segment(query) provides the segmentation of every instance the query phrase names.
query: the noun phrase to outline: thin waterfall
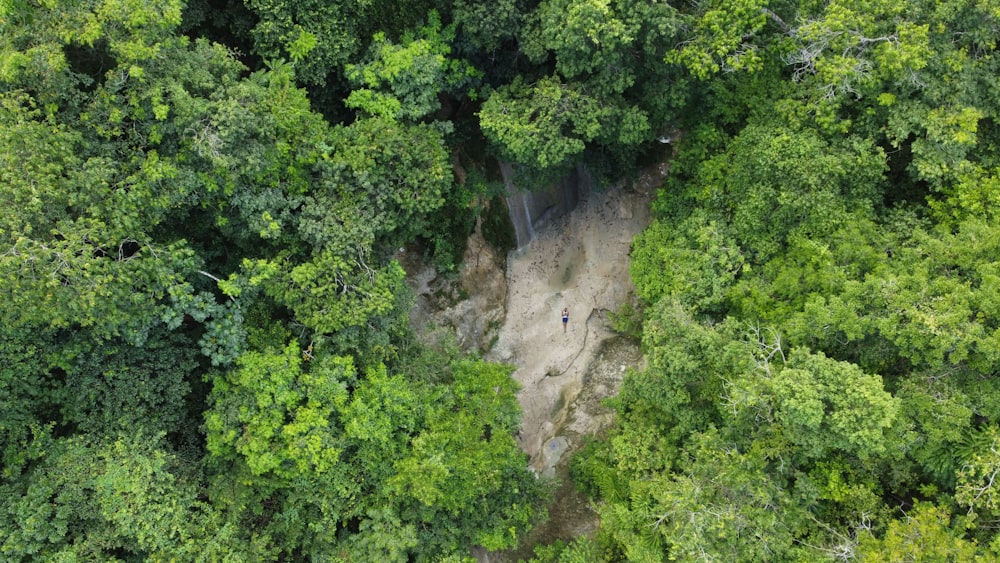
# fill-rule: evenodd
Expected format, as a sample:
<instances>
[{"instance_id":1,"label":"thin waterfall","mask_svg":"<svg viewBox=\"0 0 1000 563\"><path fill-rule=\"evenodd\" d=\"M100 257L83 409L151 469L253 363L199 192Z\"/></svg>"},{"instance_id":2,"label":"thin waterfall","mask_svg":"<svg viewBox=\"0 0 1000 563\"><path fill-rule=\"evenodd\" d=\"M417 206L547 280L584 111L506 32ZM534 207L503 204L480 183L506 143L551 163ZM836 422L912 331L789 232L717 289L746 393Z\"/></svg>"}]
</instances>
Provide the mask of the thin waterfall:
<instances>
[{"instance_id":1,"label":"thin waterfall","mask_svg":"<svg viewBox=\"0 0 1000 563\"><path fill-rule=\"evenodd\" d=\"M535 238L535 232L530 208L528 204L530 196L528 193L522 193L520 199L522 204L524 217L525 217L524 225L525 229L525 244L529 243ZM522 246L519 237L519 248Z\"/></svg>"},{"instance_id":2,"label":"thin waterfall","mask_svg":"<svg viewBox=\"0 0 1000 563\"><path fill-rule=\"evenodd\" d=\"M523 192L516 187L513 182L514 171L512 163L501 162L499 166L505 187L505 198L511 223L515 232L517 249L521 249L527 246L533 239L535 234L528 199L529 193Z\"/></svg>"},{"instance_id":3,"label":"thin waterfall","mask_svg":"<svg viewBox=\"0 0 1000 563\"><path fill-rule=\"evenodd\" d=\"M514 183L514 166L510 163L500 162L499 166L505 187L505 198L511 223L515 231L517 250L524 249L534 238L537 230L549 221L561 216L575 208L582 194L589 191L591 182L589 174L584 166L579 166L557 182L544 190L530 191L521 190Z\"/></svg>"}]
</instances>

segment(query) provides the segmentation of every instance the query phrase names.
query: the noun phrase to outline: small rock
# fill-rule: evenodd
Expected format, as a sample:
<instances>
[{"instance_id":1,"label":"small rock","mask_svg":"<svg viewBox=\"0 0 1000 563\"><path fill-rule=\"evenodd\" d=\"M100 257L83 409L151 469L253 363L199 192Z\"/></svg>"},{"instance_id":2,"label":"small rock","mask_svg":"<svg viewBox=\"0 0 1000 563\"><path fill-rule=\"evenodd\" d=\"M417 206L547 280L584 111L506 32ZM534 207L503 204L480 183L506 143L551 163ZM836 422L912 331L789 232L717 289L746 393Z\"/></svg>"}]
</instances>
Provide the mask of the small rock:
<instances>
[{"instance_id":1,"label":"small rock","mask_svg":"<svg viewBox=\"0 0 1000 563\"><path fill-rule=\"evenodd\" d=\"M541 473L542 477L552 477L555 473L555 469L562 457L569 447L569 440L563 436L557 436L547 441L542 450L542 455L543 469Z\"/></svg>"}]
</instances>

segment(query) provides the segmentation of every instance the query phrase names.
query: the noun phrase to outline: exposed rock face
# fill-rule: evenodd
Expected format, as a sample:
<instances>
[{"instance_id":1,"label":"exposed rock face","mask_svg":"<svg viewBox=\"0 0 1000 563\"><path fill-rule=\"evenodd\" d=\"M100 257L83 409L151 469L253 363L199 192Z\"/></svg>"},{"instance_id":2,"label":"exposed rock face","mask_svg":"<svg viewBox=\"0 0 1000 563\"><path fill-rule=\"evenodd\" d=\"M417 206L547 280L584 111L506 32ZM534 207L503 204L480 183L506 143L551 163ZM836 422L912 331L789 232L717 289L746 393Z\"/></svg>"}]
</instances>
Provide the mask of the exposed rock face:
<instances>
[{"instance_id":1,"label":"exposed rock face","mask_svg":"<svg viewBox=\"0 0 1000 563\"><path fill-rule=\"evenodd\" d=\"M544 190L523 191L514 184L514 166L509 163L500 163L499 167L505 184L507 206L511 222L515 232L518 250L523 249L534 239L537 231L544 228L548 223L573 211L582 197L592 190L593 181L585 166L579 165L564 177Z\"/></svg>"},{"instance_id":2,"label":"exposed rock face","mask_svg":"<svg viewBox=\"0 0 1000 563\"><path fill-rule=\"evenodd\" d=\"M576 210L554 221L525 248L510 254L507 267L508 289L507 313L497 342L487 355L488 359L512 363L518 367L512 377L523 386L517 397L522 409L522 425L518 443L530 457L529 465L540 477L554 476L560 483L548 508L550 519L533 531L517 551L480 555L479 562L504 563L530 559L533 544L547 545L558 539L567 540L596 530L598 518L585 497L576 492L568 476L567 462L587 438L611 424L614 415L600 400L616 394L627 369L642 367L642 355L637 343L615 336L607 313L632 300L633 288L628 273L628 254L632 238L649 223L648 192L638 191L636 186L621 185L585 194ZM568 326L563 330L560 311L568 307L570 315Z\"/></svg>"},{"instance_id":3,"label":"exposed rock face","mask_svg":"<svg viewBox=\"0 0 1000 563\"><path fill-rule=\"evenodd\" d=\"M508 256L507 277L509 286L505 317L497 342L490 350L487 359L517 365L513 377L523 386L518 396L522 411L521 448L532 457L531 465L541 475L549 465L541 457L544 443L560 434L560 428L567 419L569 407L583 388L584 375L604 341L613 336L606 313L617 309L632 299L633 288L628 273L628 255L632 238L649 223L648 195L620 186L585 194L574 211L554 221L525 248ZM560 311L568 308L570 317L567 327L563 329Z\"/></svg>"},{"instance_id":4,"label":"exposed rock face","mask_svg":"<svg viewBox=\"0 0 1000 563\"><path fill-rule=\"evenodd\" d=\"M445 311L444 315L456 329L460 346L467 350L477 349L481 352L486 352L497 335L506 313L507 284L503 261L483 237L481 230L481 222L477 222L476 229L468 239L462 267L460 271L460 281L463 292L470 297Z\"/></svg>"},{"instance_id":5,"label":"exposed rock face","mask_svg":"<svg viewBox=\"0 0 1000 563\"><path fill-rule=\"evenodd\" d=\"M458 277L439 275L434 268L426 265L408 264L409 282L416 295L416 302L411 314L411 321L425 339L433 340L438 336L437 331L426 329L452 330L461 349L465 351L486 352L496 337L506 313L507 283L504 268L504 262L482 236L481 224L477 223L476 229L468 239L462 265Z\"/></svg>"}]
</instances>

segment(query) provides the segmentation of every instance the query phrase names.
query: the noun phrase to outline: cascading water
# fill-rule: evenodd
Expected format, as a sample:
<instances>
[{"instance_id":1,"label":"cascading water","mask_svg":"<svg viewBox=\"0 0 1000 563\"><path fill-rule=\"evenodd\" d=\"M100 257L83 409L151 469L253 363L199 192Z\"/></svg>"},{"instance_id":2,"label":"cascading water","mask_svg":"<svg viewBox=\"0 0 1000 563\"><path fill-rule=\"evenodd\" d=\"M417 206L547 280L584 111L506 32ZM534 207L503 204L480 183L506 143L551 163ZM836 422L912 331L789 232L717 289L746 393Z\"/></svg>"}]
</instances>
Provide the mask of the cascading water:
<instances>
[{"instance_id":1,"label":"cascading water","mask_svg":"<svg viewBox=\"0 0 1000 563\"><path fill-rule=\"evenodd\" d=\"M500 162L499 166L505 187L505 197L510 219L515 232L517 249L523 249L534 239L536 231L546 222L567 213L575 208L582 193L589 191L591 180L585 167L579 166L562 179L546 189L537 191L525 191L518 188L514 183L515 172L512 163Z\"/></svg>"},{"instance_id":2,"label":"cascading water","mask_svg":"<svg viewBox=\"0 0 1000 563\"><path fill-rule=\"evenodd\" d=\"M531 210L527 200L530 194L519 190L513 183L513 164L502 162L499 165L505 188L505 198L511 223L515 232L517 249L521 249L528 245L534 237L534 231L531 214Z\"/></svg>"}]
</instances>

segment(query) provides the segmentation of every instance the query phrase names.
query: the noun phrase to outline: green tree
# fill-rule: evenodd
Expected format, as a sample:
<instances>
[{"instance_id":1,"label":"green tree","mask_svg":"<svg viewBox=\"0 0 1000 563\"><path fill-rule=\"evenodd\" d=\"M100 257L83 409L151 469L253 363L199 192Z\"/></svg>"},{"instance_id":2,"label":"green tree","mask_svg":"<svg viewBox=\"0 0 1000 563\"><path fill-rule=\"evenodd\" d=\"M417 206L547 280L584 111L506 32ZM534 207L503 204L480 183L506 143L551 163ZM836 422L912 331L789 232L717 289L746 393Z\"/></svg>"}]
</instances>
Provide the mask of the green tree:
<instances>
[{"instance_id":1,"label":"green tree","mask_svg":"<svg viewBox=\"0 0 1000 563\"><path fill-rule=\"evenodd\" d=\"M925 502L919 502L908 511L904 518L890 522L883 538L878 538L869 532L863 533L860 538L857 554L864 560L895 561L970 561L987 560L986 555L975 544L964 539L961 531L955 529L949 508Z\"/></svg>"},{"instance_id":2,"label":"green tree","mask_svg":"<svg viewBox=\"0 0 1000 563\"><path fill-rule=\"evenodd\" d=\"M197 348L178 336L157 335L141 348L122 344L105 346L75 359L66 371L61 388L52 395L60 398L61 408L60 417L64 424L73 425L77 431L98 435L115 435L140 428L153 433L177 434L186 431L187 417L187 400L191 391Z\"/></svg>"},{"instance_id":3,"label":"green tree","mask_svg":"<svg viewBox=\"0 0 1000 563\"><path fill-rule=\"evenodd\" d=\"M862 139L851 139L846 142L830 143L811 130L798 131L783 127L750 125L729 146L727 153L707 162L701 170L701 180L695 188L695 201L711 206L728 219L737 241L760 264L785 247L790 236L823 237L848 220L850 210L859 215L874 208L880 196L879 188L883 157L881 151Z\"/></svg>"},{"instance_id":4,"label":"green tree","mask_svg":"<svg viewBox=\"0 0 1000 563\"><path fill-rule=\"evenodd\" d=\"M159 440L139 432L96 443L81 438L47 439L46 452L36 466L22 478L0 485L3 495L0 511L7 523L0 535L0 551L11 561L92 559L111 560L121 557L136 557L156 560L181 559L206 561L260 556L259 546L232 542L231 531L223 528L212 509L197 497L197 490L189 480L190 467L160 448Z\"/></svg>"},{"instance_id":5,"label":"green tree","mask_svg":"<svg viewBox=\"0 0 1000 563\"><path fill-rule=\"evenodd\" d=\"M253 474L273 473L279 477L295 475L304 472L324 473L335 466L340 454L331 431L335 406L346 400L346 382L355 376L352 362L347 358L334 358L320 363L303 372L302 350L294 340L279 353L248 352L239 359L237 368L223 377L217 378L209 400L213 407L206 415L208 449L215 456L225 459L241 456Z\"/></svg>"},{"instance_id":6,"label":"green tree","mask_svg":"<svg viewBox=\"0 0 1000 563\"><path fill-rule=\"evenodd\" d=\"M558 77L547 77L530 86L519 80L493 94L483 105L480 115L481 127L486 135L514 161L541 169L556 168L569 164L584 151L587 142L593 140L600 134L602 123L611 117L611 112L597 100L560 81Z\"/></svg>"},{"instance_id":7,"label":"green tree","mask_svg":"<svg viewBox=\"0 0 1000 563\"><path fill-rule=\"evenodd\" d=\"M758 45L750 40L764 28L767 21L767 2L753 1L734 1L730 2L709 2L704 5L704 10L688 15L685 23L693 28L689 39L681 44L678 48L667 53L665 57L667 62L683 64L693 75L703 80L721 71L758 71L763 64Z\"/></svg>"},{"instance_id":8,"label":"green tree","mask_svg":"<svg viewBox=\"0 0 1000 563\"><path fill-rule=\"evenodd\" d=\"M775 395L775 416L787 433L789 438L806 457L821 459L834 450L865 459L893 454L894 445L888 442L888 432L899 415L900 401L885 391L880 377L863 373L857 366L800 350L792 350L784 367L775 374L772 384Z\"/></svg>"},{"instance_id":9,"label":"green tree","mask_svg":"<svg viewBox=\"0 0 1000 563\"><path fill-rule=\"evenodd\" d=\"M710 219L706 213L695 211L678 225L659 219L635 238L630 256L630 274L640 297L648 303L655 303L662 299L676 299L696 311L718 312L726 301L728 289L746 266L746 260L739 246L726 227Z\"/></svg>"},{"instance_id":10,"label":"green tree","mask_svg":"<svg viewBox=\"0 0 1000 563\"><path fill-rule=\"evenodd\" d=\"M647 561L681 560L685 561L774 560L792 560L810 553L797 545L797 541L805 532L804 506L767 472L767 462L755 452L740 452L711 431L694 436L679 463L678 472L653 476L643 481L632 481L629 504L609 503L600 510L603 523L619 543L628 560Z\"/></svg>"},{"instance_id":11,"label":"green tree","mask_svg":"<svg viewBox=\"0 0 1000 563\"><path fill-rule=\"evenodd\" d=\"M292 2L268 0L252 0L246 4L256 17L256 23L251 31L256 52L268 61L287 57L295 62L297 78L304 84L323 85L331 74L337 74L362 51L368 39L380 30L396 36L425 16L430 6L425 2L388 3L375 1L359 2L323 2L312 0L299 0Z\"/></svg>"},{"instance_id":12,"label":"green tree","mask_svg":"<svg viewBox=\"0 0 1000 563\"><path fill-rule=\"evenodd\" d=\"M984 515L995 515L1000 507L1000 492L997 488L996 480L1000 470L1000 431L992 424L974 435L968 446L968 451L957 472L957 484L955 492L955 499L960 505L969 507L969 513L980 513Z\"/></svg>"},{"instance_id":13,"label":"green tree","mask_svg":"<svg viewBox=\"0 0 1000 563\"><path fill-rule=\"evenodd\" d=\"M346 74L357 88L346 99L346 106L360 109L373 116L395 119L418 120L440 109L439 95L443 93L464 94L461 90L477 76L478 72L467 62L448 57L455 37L455 24L443 28L437 11L430 11L427 25L421 27L416 37L406 34L399 45L392 44L383 33L376 34L370 49L370 61L365 64L346 66Z\"/></svg>"},{"instance_id":14,"label":"green tree","mask_svg":"<svg viewBox=\"0 0 1000 563\"><path fill-rule=\"evenodd\" d=\"M403 513L426 525L438 522L438 529L422 531L419 536L422 545L450 553L460 551L464 545L479 544L491 550L511 548L535 520L535 508L529 499L540 497L541 487L535 476L526 469L525 457L517 447L513 434L521 423L514 395L518 385L510 378L511 367L475 361L460 361L452 365L452 381L447 389L441 389L427 415L426 427L415 436L408 451L395 464L396 473L388 482L389 492L405 499Z\"/></svg>"}]
</instances>

